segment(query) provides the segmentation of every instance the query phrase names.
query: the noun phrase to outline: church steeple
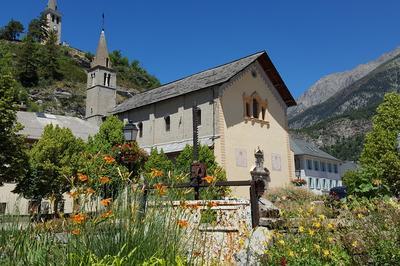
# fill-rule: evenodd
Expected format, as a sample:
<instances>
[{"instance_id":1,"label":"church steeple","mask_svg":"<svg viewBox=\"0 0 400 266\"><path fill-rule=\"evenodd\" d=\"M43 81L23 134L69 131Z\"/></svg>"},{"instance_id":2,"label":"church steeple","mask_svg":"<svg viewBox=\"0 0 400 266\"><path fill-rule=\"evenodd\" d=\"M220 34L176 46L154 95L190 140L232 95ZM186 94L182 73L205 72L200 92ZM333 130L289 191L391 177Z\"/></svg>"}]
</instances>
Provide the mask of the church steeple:
<instances>
[{"instance_id":1,"label":"church steeple","mask_svg":"<svg viewBox=\"0 0 400 266\"><path fill-rule=\"evenodd\" d=\"M104 29L103 29L101 33L95 57L91 64L91 67L102 66L102 67L111 68L111 63L109 57Z\"/></svg>"},{"instance_id":2,"label":"church steeple","mask_svg":"<svg viewBox=\"0 0 400 266\"><path fill-rule=\"evenodd\" d=\"M91 64L91 68L88 72L86 106L86 119L90 122L99 125L102 123L103 118L107 116L111 110L116 106L116 98L117 78L116 73L112 68L107 47L106 39L104 30L102 30L97 48L96 55Z\"/></svg>"},{"instance_id":3,"label":"church steeple","mask_svg":"<svg viewBox=\"0 0 400 266\"><path fill-rule=\"evenodd\" d=\"M49 0L48 3L47 7L48 9L56 11L58 9L57 4L57 0Z\"/></svg>"}]
</instances>

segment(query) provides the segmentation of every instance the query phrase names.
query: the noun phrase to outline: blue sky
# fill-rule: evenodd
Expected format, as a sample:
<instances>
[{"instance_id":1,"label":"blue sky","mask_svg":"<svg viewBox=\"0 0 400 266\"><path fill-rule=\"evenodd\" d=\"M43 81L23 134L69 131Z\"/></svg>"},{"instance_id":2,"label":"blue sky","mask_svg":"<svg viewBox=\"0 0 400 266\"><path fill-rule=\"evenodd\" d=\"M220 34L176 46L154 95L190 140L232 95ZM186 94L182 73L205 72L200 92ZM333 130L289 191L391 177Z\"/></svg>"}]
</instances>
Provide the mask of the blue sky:
<instances>
[{"instance_id":1,"label":"blue sky","mask_svg":"<svg viewBox=\"0 0 400 266\"><path fill-rule=\"evenodd\" d=\"M131 59L138 59L147 70L165 83L202 70L263 50L267 51L287 85L296 98L322 76L334 72L347 70L376 58L382 54L400 46L400 0L337 0L333 1L317 0L281 0L277 1L265 0L171 0L167 1L159 0L59 0L59 7L63 15L63 40L80 49L95 52L101 27L101 15L104 11L106 18L106 33L110 50L120 50ZM48 0L2 0L0 25L4 25L12 18L19 20L25 25L42 11Z\"/></svg>"}]
</instances>

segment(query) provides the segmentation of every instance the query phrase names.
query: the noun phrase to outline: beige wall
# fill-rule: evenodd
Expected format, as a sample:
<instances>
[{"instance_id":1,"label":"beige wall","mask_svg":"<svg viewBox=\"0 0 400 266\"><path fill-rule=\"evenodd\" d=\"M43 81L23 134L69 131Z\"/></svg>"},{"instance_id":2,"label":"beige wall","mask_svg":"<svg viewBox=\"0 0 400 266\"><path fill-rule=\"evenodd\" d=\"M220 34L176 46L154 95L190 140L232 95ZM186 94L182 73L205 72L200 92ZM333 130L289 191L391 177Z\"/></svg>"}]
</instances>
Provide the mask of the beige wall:
<instances>
[{"instance_id":1,"label":"beige wall","mask_svg":"<svg viewBox=\"0 0 400 266\"><path fill-rule=\"evenodd\" d=\"M240 74L231 82L225 85L221 89L221 95L219 107L218 131L221 136L217 141L215 148L215 152L218 160L225 168L227 172L227 176L229 180L244 180L249 179L249 172L253 169L255 162L254 153L258 146L264 152L265 162L265 166L269 169L271 176L271 187L283 186L288 183L290 178L294 177L294 161L290 151L287 124L286 106L258 63L253 63L253 65ZM243 94L252 95L255 91L262 99L267 101L266 121L268 121L270 125L262 125L257 122L245 121L244 114ZM249 197L248 188L234 189L234 194L243 197ZM274 157L275 167L272 166L272 161ZM256 78L252 73L252 71L256 73Z\"/></svg>"},{"instance_id":2,"label":"beige wall","mask_svg":"<svg viewBox=\"0 0 400 266\"><path fill-rule=\"evenodd\" d=\"M202 114L202 122L199 128L199 137L211 139L214 134L214 95L214 88L201 90L146 106L140 107L120 115L120 119L125 119L137 124L143 122L143 137L138 136L137 141L141 147L148 148L154 146L173 147L178 147L180 143L190 143L193 134L192 113L192 107L195 102L200 109ZM170 131L166 131L165 117L170 115Z\"/></svg>"}]
</instances>

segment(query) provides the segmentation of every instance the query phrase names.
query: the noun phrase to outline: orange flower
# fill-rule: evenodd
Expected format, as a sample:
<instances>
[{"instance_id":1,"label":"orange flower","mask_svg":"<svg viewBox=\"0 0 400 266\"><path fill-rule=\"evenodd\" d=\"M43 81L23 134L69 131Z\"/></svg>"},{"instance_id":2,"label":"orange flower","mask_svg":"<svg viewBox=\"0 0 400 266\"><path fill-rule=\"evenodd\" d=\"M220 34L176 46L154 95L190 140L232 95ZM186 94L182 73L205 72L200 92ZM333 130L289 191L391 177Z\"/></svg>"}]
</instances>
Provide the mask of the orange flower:
<instances>
[{"instance_id":1,"label":"orange flower","mask_svg":"<svg viewBox=\"0 0 400 266\"><path fill-rule=\"evenodd\" d=\"M88 181L88 176L80 173L78 173L78 178L81 182L85 182Z\"/></svg>"},{"instance_id":2,"label":"orange flower","mask_svg":"<svg viewBox=\"0 0 400 266\"><path fill-rule=\"evenodd\" d=\"M210 184L216 179L212 176L207 176L202 179L207 182L209 184Z\"/></svg>"},{"instance_id":3,"label":"orange flower","mask_svg":"<svg viewBox=\"0 0 400 266\"><path fill-rule=\"evenodd\" d=\"M106 163L111 164L115 162L115 159L113 157L109 156L105 156L104 159L106 162Z\"/></svg>"},{"instance_id":4,"label":"orange flower","mask_svg":"<svg viewBox=\"0 0 400 266\"><path fill-rule=\"evenodd\" d=\"M74 192L69 192L67 193L71 198L76 199L74 198L78 197L79 193L78 191L72 191Z\"/></svg>"},{"instance_id":5,"label":"orange flower","mask_svg":"<svg viewBox=\"0 0 400 266\"><path fill-rule=\"evenodd\" d=\"M218 205L218 203L213 201L209 201L211 202L208 202L207 206L208 204L208 207L212 208L213 207L217 207Z\"/></svg>"},{"instance_id":6,"label":"orange flower","mask_svg":"<svg viewBox=\"0 0 400 266\"><path fill-rule=\"evenodd\" d=\"M81 232L80 229L75 229L70 232L74 235L80 235Z\"/></svg>"},{"instance_id":7,"label":"orange flower","mask_svg":"<svg viewBox=\"0 0 400 266\"><path fill-rule=\"evenodd\" d=\"M86 193L90 195L90 194L94 194L95 192L96 191L92 188L88 188L86 191Z\"/></svg>"},{"instance_id":8,"label":"orange flower","mask_svg":"<svg viewBox=\"0 0 400 266\"><path fill-rule=\"evenodd\" d=\"M160 196L162 196L166 194L166 189L168 188L164 185L160 183L156 184L155 183L154 187L158 192Z\"/></svg>"},{"instance_id":9,"label":"orange flower","mask_svg":"<svg viewBox=\"0 0 400 266\"><path fill-rule=\"evenodd\" d=\"M162 177L164 175L163 171L162 171L155 169L151 169L151 173L150 174L152 178L158 177Z\"/></svg>"},{"instance_id":10,"label":"orange flower","mask_svg":"<svg viewBox=\"0 0 400 266\"><path fill-rule=\"evenodd\" d=\"M106 198L108 199L104 199L100 201L101 205L102 205L106 207L110 205L112 199L110 198Z\"/></svg>"},{"instance_id":11,"label":"orange flower","mask_svg":"<svg viewBox=\"0 0 400 266\"><path fill-rule=\"evenodd\" d=\"M106 212L101 215L101 218L107 218L111 216L112 214L112 210L110 210Z\"/></svg>"},{"instance_id":12,"label":"orange flower","mask_svg":"<svg viewBox=\"0 0 400 266\"><path fill-rule=\"evenodd\" d=\"M105 176L104 176L100 178L100 183L102 184L106 184L110 182L110 178L109 178Z\"/></svg>"},{"instance_id":13,"label":"orange flower","mask_svg":"<svg viewBox=\"0 0 400 266\"><path fill-rule=\"evenodd\" d=\"M178 220L177 223L179 227L184 228L188 227L188 221L186 220Z\"/></svg>"},{"instance_id":14,"label":"orange flower","mask_svg":"<svg viewBox=\"0 0 400 266\"><path fill-rule=\"evenodd\" d=\"M72 219L74 223L80 224L85 221L86 217L84 214L80 213L78 214L76 214L72 216Z\"/></svg>"},{"instance_id":15,"label":"orange flower","mask_svg":"<svg viewBox=\"0 0 400 266\"><path fill-rule=\"evenodd\" d=\"M199 205L197 204L191 204L189 207L193 209L198 209L199 207Z\"/></svg>"}]
</instances>

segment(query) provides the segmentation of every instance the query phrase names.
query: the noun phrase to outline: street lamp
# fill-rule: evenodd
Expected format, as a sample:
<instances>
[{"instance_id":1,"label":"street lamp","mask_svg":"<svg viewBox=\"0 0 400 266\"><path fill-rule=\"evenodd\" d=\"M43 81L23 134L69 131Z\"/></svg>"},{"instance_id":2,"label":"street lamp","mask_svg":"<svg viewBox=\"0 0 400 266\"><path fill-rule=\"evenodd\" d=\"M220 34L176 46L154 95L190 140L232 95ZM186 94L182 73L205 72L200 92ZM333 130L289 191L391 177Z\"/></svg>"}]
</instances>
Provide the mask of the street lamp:
<instances>
[{"instance_id":1,"label":"street lamp","mask_svg":"<svg viewBox=\"0 0 400 266\"><path fill-rule=\"evenodd\" d=\"M139 129L138 128L135 124L132 123L132 121L130 121L124 126L123 130L124 134L124 138L126 142L128 142L136 140Z\"/></svg>"}]
</instances>

